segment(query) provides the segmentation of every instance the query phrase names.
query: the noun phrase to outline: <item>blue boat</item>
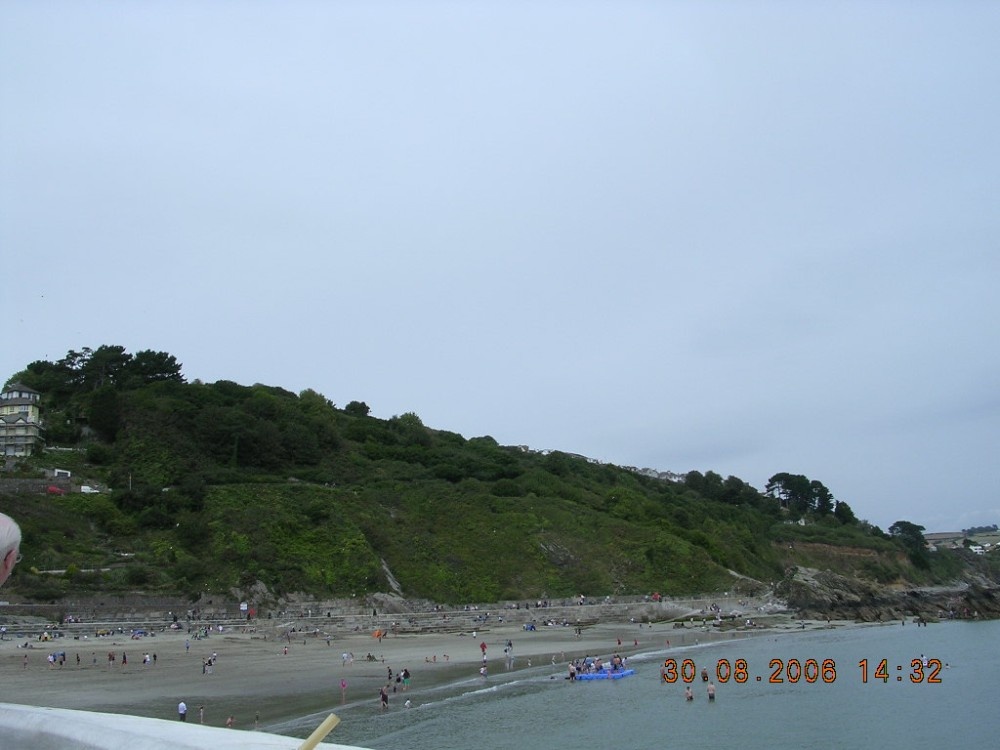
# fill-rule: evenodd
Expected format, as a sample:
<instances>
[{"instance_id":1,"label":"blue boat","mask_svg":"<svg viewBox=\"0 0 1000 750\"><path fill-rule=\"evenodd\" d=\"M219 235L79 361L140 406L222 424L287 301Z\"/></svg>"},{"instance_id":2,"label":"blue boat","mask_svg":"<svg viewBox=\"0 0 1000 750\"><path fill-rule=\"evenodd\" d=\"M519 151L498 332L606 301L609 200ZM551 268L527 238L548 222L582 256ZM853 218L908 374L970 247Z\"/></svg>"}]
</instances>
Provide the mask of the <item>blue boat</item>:
<instances>
[{"instance_id":1,"label":"blue boat","mask_svg":"<svg viewBox=\"0 0 1000 750\"><path fill-rule=\"evenodd\" d=\"M575 680L595 680L618 679L634 675L636 670L630 669L617 670L603 669L597 672L589 672L576 675Z\"/></svg>"}]
</instances>

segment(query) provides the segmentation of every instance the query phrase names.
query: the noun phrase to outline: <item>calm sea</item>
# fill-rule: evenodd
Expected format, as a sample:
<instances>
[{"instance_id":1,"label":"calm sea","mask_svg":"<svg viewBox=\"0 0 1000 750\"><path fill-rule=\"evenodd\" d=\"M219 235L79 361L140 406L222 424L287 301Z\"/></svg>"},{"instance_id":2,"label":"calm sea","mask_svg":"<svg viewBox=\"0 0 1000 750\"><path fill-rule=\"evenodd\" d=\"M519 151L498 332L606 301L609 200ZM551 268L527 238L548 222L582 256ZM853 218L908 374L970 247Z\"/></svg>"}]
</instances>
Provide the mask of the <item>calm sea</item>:
<instances>
[{"instance_id":1,"label":"calm sea","mask_svg":"<svg viewBox=\"0 0 1000 750\"><path fill-rule=\"evenodd\" d=\"M342 722L327 740L381 750L494 750L675 747L728 746L784 748L939 748L957 745L978 748L1000 747L1000 622L947 622L926 627L885 625L768 636L640 655L629 660L637 675L620 680L571 683L553 666L518 672L516 678L505 682L503 673L491 678L489 685L474 679L420 695L419 704L407 710L396 702L387 714L366 707L340 713ZM274 729L286 733L308 733L323 716L311 716ZM679 672L676 684L663 684L659 670L666 657L677 659ZM930 660L919 683L911 682L912 660L923 656ZM716 685L716 700L710 703L699 671L707 667ZM691 685L696 699L685 702L683 675L691 676L693 668L698 673ZM746 682L736 683L737 659L746 661ZM863 678L860 660L867 660L867 683ZM772 674L780 670L781 683L771 682ZM877 676L883 659L885 680Z\"/></svg>"}]
</instances>

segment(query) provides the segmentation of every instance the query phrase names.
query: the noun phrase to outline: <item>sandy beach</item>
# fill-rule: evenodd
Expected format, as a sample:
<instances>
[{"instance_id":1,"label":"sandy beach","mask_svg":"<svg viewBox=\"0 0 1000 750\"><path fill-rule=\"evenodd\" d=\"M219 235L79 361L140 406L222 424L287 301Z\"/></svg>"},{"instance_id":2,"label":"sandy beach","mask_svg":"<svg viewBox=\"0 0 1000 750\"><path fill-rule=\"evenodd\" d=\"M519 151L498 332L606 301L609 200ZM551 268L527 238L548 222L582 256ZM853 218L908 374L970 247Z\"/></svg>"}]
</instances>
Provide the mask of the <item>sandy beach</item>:
<instances>
[{"instance_id":1,"label":"sandy beach","mask_svg":"<svg viewBox=\"0 0 1000 750\"><path fill-rule=\"evenodd\" d=\"M630 655L714 640L769 634L794 627L788 619L771 627L723 632L691 624L681 629L672 623L598 622L576 632L576 627L539 625L536 631L526 631L521 624L494 624L479 630L388 635L379 640L368 631L331 632L328 640L325 634L242 632L233 627L200 639L181 631L164 631L135 640L124 634L100 637L89 635L44 642L16 638L13 629L0 644L0 666L5 676L0 702L107 712L177 720L177 703L182 700L188 705L188 721L223 727L231 715L235 729L278 731L274 727L294 717L338 711L378 711L379 687L390 684L390 710L402 710L407 699L417 706L426 692L443 684L480 678L484 643L488 680L509 679L519 670L549 665L557 675L571 659L586 656ZM404 667L413 675L407 691L394 678ZM63 666L49 664L48 654L63 651L67 656ZM209 657L216 661L210 671L203 667ZM504 651L510 641L512 660Z\"/></svg>"}]
</instances>

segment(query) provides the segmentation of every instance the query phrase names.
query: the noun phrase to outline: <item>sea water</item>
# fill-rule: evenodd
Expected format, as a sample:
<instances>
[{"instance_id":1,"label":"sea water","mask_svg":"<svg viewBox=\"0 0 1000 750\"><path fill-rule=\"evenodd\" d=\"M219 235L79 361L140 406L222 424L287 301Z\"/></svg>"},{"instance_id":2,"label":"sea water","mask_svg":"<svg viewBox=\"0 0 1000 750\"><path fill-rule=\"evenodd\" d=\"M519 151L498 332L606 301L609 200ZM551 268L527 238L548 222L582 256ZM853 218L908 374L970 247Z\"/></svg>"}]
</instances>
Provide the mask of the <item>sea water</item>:
<instances>
[{"instance_id":1,"label":"sea water","mask_svg":"<svg viewBox=\"0 0 1000 750\"><path fill-rule=\"evenodd\" d=\"M369 709L343 713L342 722L328 741L381 750L490 750L694 747L711 745L773 748L935 748L963 745L979 748L1000 747L1000 621L864 626L771 635L644 653L628 659L637 675L623 679L571 683L565 679L564 665L537 667L483 680L475 678L422 694L411 709L402 707L399 696L388 713ZM676 660L677 678L671 685L660 674L666 659ZM717 692L711 703L701 673L706 668ZM685 701L684 688L690 685L695 699ZM315 716L304 723L315 726Z\"/></svg>"}]
</instances>

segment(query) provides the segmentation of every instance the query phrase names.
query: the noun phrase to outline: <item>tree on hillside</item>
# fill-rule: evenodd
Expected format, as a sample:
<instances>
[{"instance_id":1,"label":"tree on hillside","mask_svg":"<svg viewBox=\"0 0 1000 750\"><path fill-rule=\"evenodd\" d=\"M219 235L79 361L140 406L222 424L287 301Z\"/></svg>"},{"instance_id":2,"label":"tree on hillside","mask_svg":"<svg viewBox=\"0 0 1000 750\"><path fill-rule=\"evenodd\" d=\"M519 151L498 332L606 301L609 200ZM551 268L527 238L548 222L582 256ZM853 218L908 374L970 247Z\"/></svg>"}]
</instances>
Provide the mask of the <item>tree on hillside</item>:
<instances>
[{"instance_id":1,"label":"tree on hillside","mask_svg":"<svg viewBox=\"0 0 1000 750\"><path fill-rule=\"evenodd\" d=\"M14 376L7 382L19 382L40 392L51 407L60 408L77 396L109 387L119 390L136 388L146 384L163 381L184 382L180 365L174 356L167 353L144 350L132 356L122 346L102 345L95 350L85 347L79 351L71 350L58 362L36 361Z\"/></svg>"},{"instance_id":2,"label":"tree on hillside","mask_svg":"<svg viewBox=\"0 0 1000 750\"><path fill-rule=\"evenodd\" d=\"M765 493L778 499L782 506L793 512L801 514L810 511L822 516L830 515L833 511L835 501L831 492L820 482L816 480L810 480L807 476L782 472L771 477L765 487Z\"/></svg>"},{"instance_id":3,"label":"tree on hillside","mask_svg":"<svg viewBox=\"0 0 1000 750\"><path fill-rule=\"evenodd\" d=\"M305 413L314 416L328 416L332 410L336 408L334 403L321 394L312 389L305 389L299 393L299 401L300 409Z\"/></svg>"},{"instance_id":4,"label":"tree on hillside","mask_svg":"<svg viewBox=\"0 0 1000 750\"><path fill-rule=\"evenodd\" d=\"M720 499L724 490L724 483L720 474L710 470L703 474L696 470L688 472L684 478L684 484L696 492L710 499Z\"/></svg>"},{"instance_id":5,"label":"tree on hillside","mask_svg":"<svg viewBox=\"0 0 1000 750\"><path fill-rule=\"evenodd\" d=\"M812 495L812 489L809 479L803 475L782 472L772 476L768 481L765 487L765 493L777 498L783 507L799 513L805 512L813 508Z\"/></svg>"},{"instance_id":6,"label":"tree on hillside","mask_svg":"<svg viewBox=\"0 0 1000 750\"><path fill-rule=\"evenodd\" d=\"M889 527L889 534L903 546L914 565L925 569L929 567L929 556L925 538L923 534L925 527L903 520L896 522Z\"/></svg>"},{"instance_id":7,"label":"tree on hillside","mask_svg":"<svg viewBox=\"0 0 1000 750\"><path fill-rule=\"evenodd\" d=\"M387 425L399 435L402 443L406 445L419 445L428 446L431 442L430 434L418 415L413 412L408 412L401 415L393 416Z\"/></svg>"},{"instance_id":8,"label":"tree on hillside","mask_svg":"<svg viewBox=\"0 0 1000 750\"><path fill-rule=\"evenodd\" d=\"M345 413L354 416L368 416L370 412L370 407L365 402L351 401L344 408Z\"/></svg>"},{"instance_id":9,"label":"tree on hillside","mask_svg":"<svg viewBox=\"0 0 1000 750\"><path fill-rule=\"evenodd\" d=\"M685 486L689 487L695 491L700 493L704 485L704 475L699 471L695 470L691 470L684 475L684 482Z\"/></svg>"},{"instance_id":10,"label":"tree on hillside","mask_svg":"<svg viewBox=\"0 0 1000 750\"><path fill-rule=\"evenodd\" d=\"M186 382L181 372L181 365L174 356L164 352L158 352L150 350L143 350L135 354L128 368L129 375L138 379L142 384L164 381Z\"/></svg>"},{"instance_id":11,"label":"tree on hillside","mask_svg":"<svg viewBox=\"0 0 1000 750\"><path fill-rule=\"evenodd\" d=\"M845 502L839 501L835 501L833 512L834 517L838 519L842 524L851 525L857 524L857 519L849 505Z\"/></svg>"},{"instance_id":12,"label":"tree on hillside","mask_svg":"<svg viewBox=\"0 0 1000 750\"><path fill-rule=\"evenodd\" d=\"M834 509L834 499L832 493L820 482L813 479L810 483L810 491L814 510L820 515L831 515Z\"/></svg>"},{"instance_id":13,"label":"tree on hillside","mask_svg":"<svg viewBox=\"0 0 1000 750\"><path fill-rule=\"evenodd\" d=\"M54 363L40 360L31 363L23 370L15 374L7 381L7 385L19 383L35 390L42 394L46 401L47 405L63 405L76 390L72 371L62 363Z\"/></svg>"},{"instance_id":14,"label":"tree on hillside","mask_svg":"<svg viewBox=\"0 0 1000 750\"><path fill-rule=\"evenodd\" d=\"M748 484L737 477L730 475L724 482L719 498L723 502L735 505L743 503L753 504L758 500L758 492Z\"/></svg>"},{"instance_id":15,"label":"tree on hillside","mask_svg":"<svg viewBox=\"0 0 1000 750\"><path fill-rule=\"evenodd\" d=\"M96 390L107 385L119 387L125 382L127 369L132 359L132 355L128 354L123 346L110 346L104 345L93 351L85 349L86 357L82 359L81 371L84 385L87 390Z\"/></svg>"}]
</instances>

